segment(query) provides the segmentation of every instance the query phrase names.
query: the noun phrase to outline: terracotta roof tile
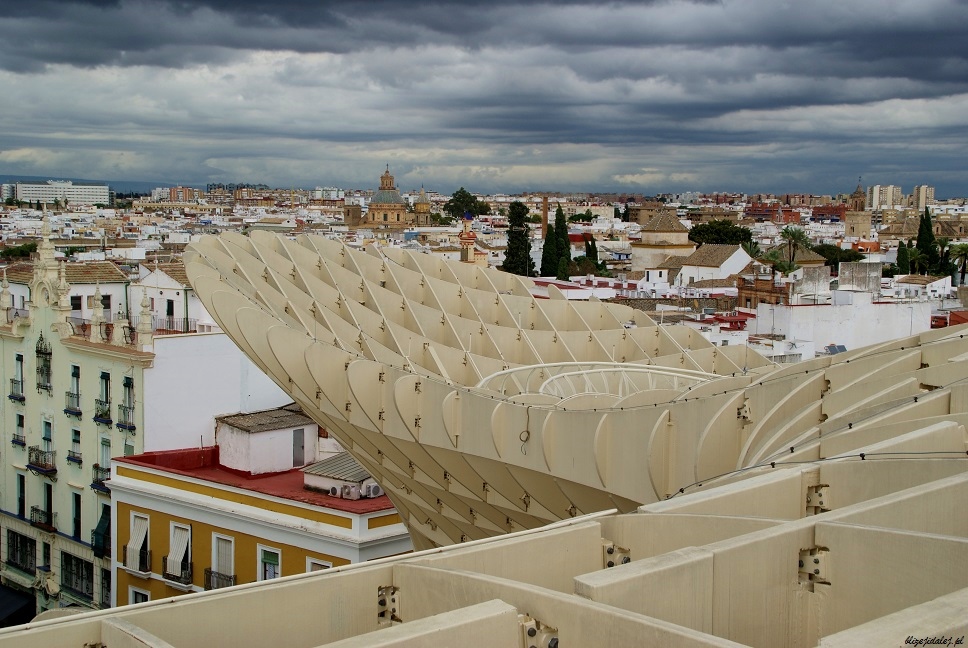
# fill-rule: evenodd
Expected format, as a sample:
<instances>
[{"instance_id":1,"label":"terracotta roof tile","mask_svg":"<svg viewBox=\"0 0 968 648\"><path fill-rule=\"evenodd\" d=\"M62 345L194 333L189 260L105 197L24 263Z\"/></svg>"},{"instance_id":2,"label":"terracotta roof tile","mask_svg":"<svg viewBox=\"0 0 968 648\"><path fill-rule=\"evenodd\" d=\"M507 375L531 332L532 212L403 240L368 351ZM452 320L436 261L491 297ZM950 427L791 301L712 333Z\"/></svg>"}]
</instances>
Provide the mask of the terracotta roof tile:
<instances>
[{"instance_id":1,"label":"terracotta roof tile","mask_svg":"<svg viewBox=\"0 0 968 648\"><path fill-rule=\"evenodd\" d=\"M693 254L685 258L682 265L687 266L712 267L718 268L740 249L740 245L713 244L707 243L698 248Z\"/></svg>"},{"instance_id":2,"label":"terracotta roof tile","mask_svg":"<svg viewBox=\"0 0 968 648\"><path fill-rule=\"evenodd\" d=\"M65 273L67 282L72 285L77 285L101 283L124 283L129 281L129 277L113 263L108 261L94 261L90 262L72 262L66 263L66 269ZM10 283L29 284L33 277L34 265L33 261L6 266L6 274Z\"/></svg>"},{"instance_id":3,"label":"terracotta roof tile","mask_svg":"<svg viewBox=\"0 0 968 648\"><path fill-rule=\"evenodd\" d=\"M171 263L161 263L157 264L157 268L166 274L184 287L190 288L191 286L188 280L183 261L179 260Z\"/></svg>"},{"instance_id":4,"label":"terracotta roof tile","mask_svg":"<svg viewBox=\"0 0 968 648\"><path fill-rule=\"evenodd\" d=\"M662 269L679 269L683 266L686 256L671 255L657 265L657 268Z\"/></svg>"},{"instance_id":5,"label":"terracotta roof tile","mask_svg":"<svg viewBox=\"0 0 968 648\"><path fill-rule=\"evenodd\" d=\"M645 231L660 232L688 232L688 228L683 225L675 214L663 213L652 218L645 224L641 226L641 230Z\"/></svg>"}]
</instances>

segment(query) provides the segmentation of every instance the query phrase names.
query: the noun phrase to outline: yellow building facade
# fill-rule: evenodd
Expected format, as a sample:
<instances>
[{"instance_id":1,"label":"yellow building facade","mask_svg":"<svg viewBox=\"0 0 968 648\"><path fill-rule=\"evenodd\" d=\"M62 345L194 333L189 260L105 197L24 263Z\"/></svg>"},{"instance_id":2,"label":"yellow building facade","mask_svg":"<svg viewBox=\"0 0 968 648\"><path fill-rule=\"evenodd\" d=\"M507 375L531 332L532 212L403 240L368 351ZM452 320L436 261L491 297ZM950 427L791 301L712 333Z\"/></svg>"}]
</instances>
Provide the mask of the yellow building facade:
<instances>
[{"instance_id":1,"label":"yellow building facade","mask_svg":"<svg viewBox=\"0 0 968 648\"><path fill-rule=\"evenodd\" d=\"M123 605L320 570L402 553L411 550L410 540L400 518L386 496L370 499L346 500L302 488L302 475L299 470L265 476L247 476L219 467L217 447L145 454L116 460L111 473L113 529L116 582L114 605Z\"/></svg>"}]
</instances>

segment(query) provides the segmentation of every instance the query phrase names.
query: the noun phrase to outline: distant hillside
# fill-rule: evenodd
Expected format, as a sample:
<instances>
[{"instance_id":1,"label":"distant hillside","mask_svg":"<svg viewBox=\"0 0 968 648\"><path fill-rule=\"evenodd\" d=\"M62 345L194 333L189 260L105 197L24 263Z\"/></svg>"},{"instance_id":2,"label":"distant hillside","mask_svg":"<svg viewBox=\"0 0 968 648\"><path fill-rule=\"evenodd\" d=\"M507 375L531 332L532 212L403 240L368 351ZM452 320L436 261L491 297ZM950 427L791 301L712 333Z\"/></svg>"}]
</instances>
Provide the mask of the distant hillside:
<instances>
[{"instance_id":1,"label":"distant hillside","mask_svg":"<svg viewBox=\"0 0 968 648\"><path fill-rule=\"evenodd\" d=\"M75 182L104 183L117 193L149 193L153 188L174 186L174 183L167 182L123 180L86 179L69 177L32 176L20 175L0 174L0 183L27 182L45 182L52 179L57 180L69 180ZM204 185L188 185L195 187L204 188Z\"/></svg>"}]
</instances>

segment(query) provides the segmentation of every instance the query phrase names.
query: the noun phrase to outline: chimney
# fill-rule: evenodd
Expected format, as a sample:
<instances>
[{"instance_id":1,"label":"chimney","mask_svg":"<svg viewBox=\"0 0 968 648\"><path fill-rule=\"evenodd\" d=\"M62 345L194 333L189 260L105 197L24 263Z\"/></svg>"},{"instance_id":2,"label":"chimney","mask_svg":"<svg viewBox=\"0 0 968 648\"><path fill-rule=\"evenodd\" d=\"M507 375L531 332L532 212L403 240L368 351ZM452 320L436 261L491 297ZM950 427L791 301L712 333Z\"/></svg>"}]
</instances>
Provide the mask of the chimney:
<instances>
[{"instance_id":1,"label":"chimney","mask_svg":"<svg viewBox=\"0 0 968 648\"><path fill-rule=\"evenodd\" d=\"M549 203L547 194L542 198L542 239L547 239L548 223Z\"/></svg>"}]
</instances>

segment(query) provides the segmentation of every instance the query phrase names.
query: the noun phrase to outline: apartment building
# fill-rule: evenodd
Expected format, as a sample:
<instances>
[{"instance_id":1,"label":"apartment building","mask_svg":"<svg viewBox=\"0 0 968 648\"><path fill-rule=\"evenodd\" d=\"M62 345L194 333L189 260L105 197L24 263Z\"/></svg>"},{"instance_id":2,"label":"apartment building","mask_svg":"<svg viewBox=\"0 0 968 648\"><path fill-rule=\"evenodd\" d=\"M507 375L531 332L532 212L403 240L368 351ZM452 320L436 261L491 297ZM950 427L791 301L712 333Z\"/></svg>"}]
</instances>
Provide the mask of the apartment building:
<instances>
[{"instance_id":1,"label":"apartment building","mask_svg":"<svg viewBox=\"0 0 968 648\"><path fill-rule=\"evenodd\" d=\"M408 552L413 546L399 515L376 482L344 451L316 463L328 440L320 438L316 423L294 406L219 418L218 446L152 453L120 458L113 463L111 480L116 584L113 604L122 605L320 570Z\"/></svg>"},{"instance_id":2,"label":"apartment building","mask_svg":"<svg viewBox=\"0 0 968 648\"><path fill-rule=\"evenodd\" d=\"M43 183L35 182L21 182L4 184L2 190L2 197L33 203L38 202L52 204L56 201L73 205L94 205L98 204L107 205L112 202L111 197L112 193L107 184L77 183L67 180L49 180Z\"/></svg>"},{"instance_id":3,"label":"apartment building","mask_svg":"<svg viewBox=\"0 0 968 648\"><path fill-rule=\"evenodd\" d=\"M868 210L874 210L890 208L903 204L903 194L900 186L894 185L871 185L867 191L867 202L866 206Z\"/></svg>"},{"instance_id":4,"label":"apartment building","mask_svg":"<svg viewBox=\"0 0 968 648\"><path fill-rule=\"evenodd\" d=\"M127 284L111 280L112 264L57 264L45 218L42 241L29 272L19 266L4 279L0 291L0 380L10 389L0 408L9 449L0 463L0 580L3 586L34 595L37 611L70 606L97 608L111 604L110 458L214 442L215 414L276 406L290 400L222 334L169 335L151 316L147 292L141 288L140 315L128 319Z\"/></svg>"},{"instance_id":5,"label":"apartment building","mask_svg":"<svg viewBox=\"0 0 968 648\"><path fill-rule=\"evenodd\" d=\"M926 207L935 203L935 188L927 185L916 185L909 197L909 206L913 208L919 212L923 212Z\"/></svg>"}]
</instances>

